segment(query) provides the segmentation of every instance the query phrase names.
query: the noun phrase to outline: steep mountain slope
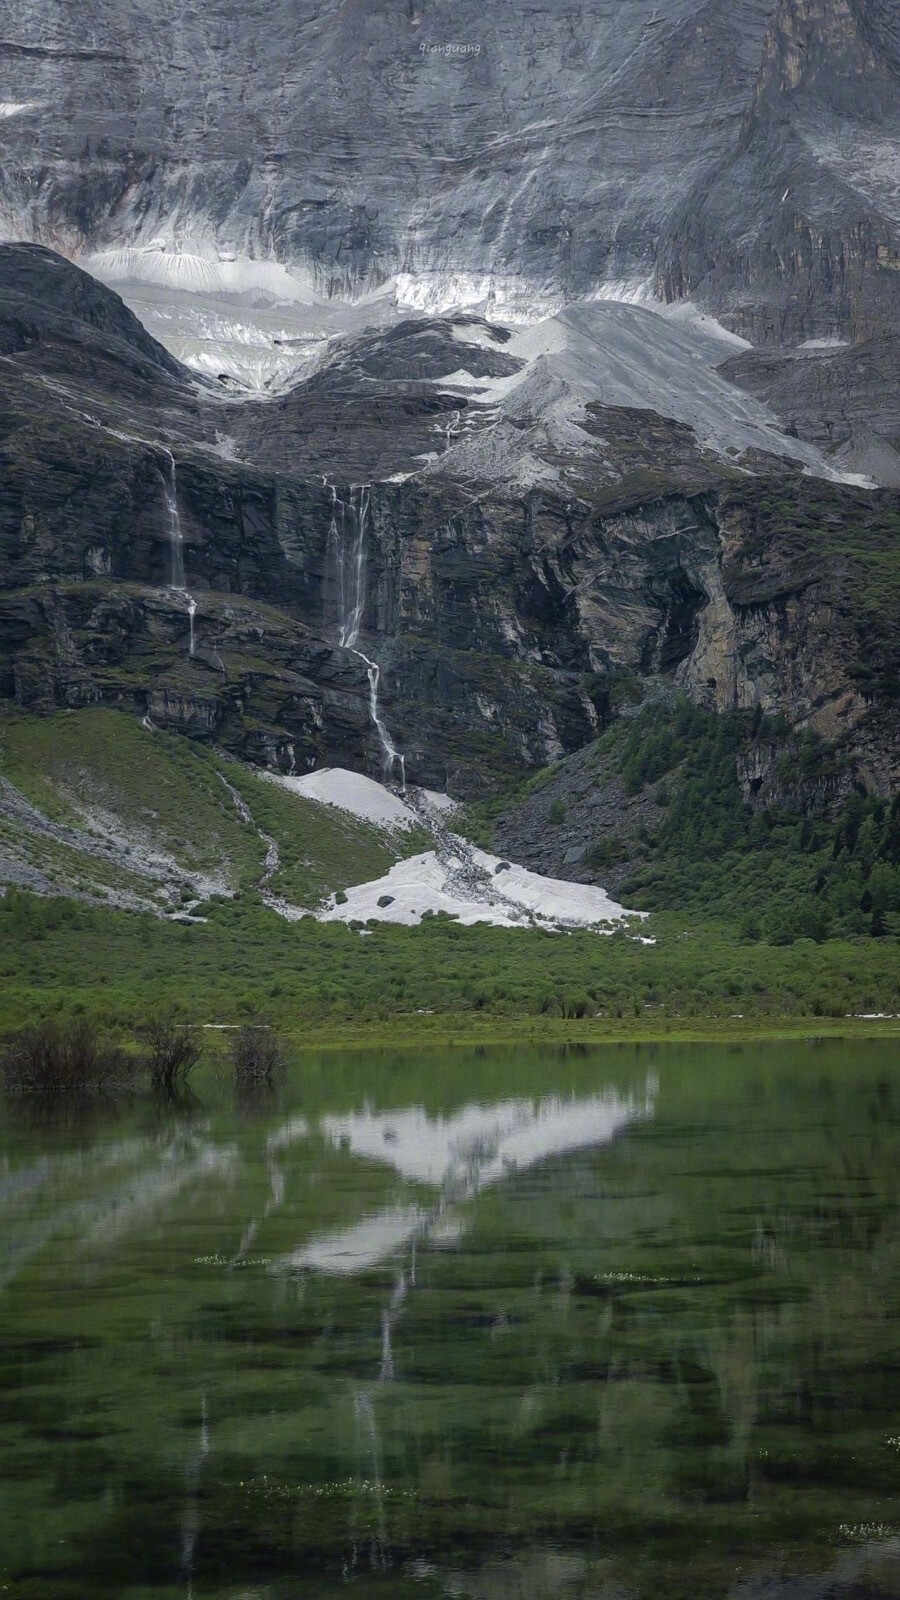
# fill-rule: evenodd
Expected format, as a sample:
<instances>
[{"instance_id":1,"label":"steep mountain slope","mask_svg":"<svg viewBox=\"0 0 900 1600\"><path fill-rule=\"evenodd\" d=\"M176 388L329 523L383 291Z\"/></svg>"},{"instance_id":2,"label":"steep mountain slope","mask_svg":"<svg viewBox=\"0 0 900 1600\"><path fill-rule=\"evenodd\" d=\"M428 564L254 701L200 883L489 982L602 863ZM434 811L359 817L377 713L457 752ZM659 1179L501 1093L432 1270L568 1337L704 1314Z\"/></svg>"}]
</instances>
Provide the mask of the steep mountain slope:
<instances>
[{"instance_id":1,"label":"steep mountain slope","mask_svg":"<svg viewBox=\"0 0 900 1600\"><path fill-rule=\"evenodd\" d=\"M895 325L900 301L900 50L894 7L879 0L778 0L764 43L761 70L735 146L713 175L704 179L681 205L666 250L662 270L668 297L700 292L705 301L728 313L728 324L757 343L781 345L836 335L864 338Z\"/></svg>"},{"instance_id":2,"label":"steep mountain slope","mask_svg":"<svg viewBox=\"0 0 900 1600\"><path fill-rule=\"evenodd\" d=\"M430 310L491 297L502 308L548 308L621 280L650 279L666 298L694 292L759 342L776 343L841 332L862 336L888 325L898 307L897 28L891 0L530 0L347 0L327 8L308 0L220 0L187 10L166 0L89 0L75 9L59 0L10 0L0 42L3 160L2 213L8 237L36 239L92 258L101 272L197 291L258 289L287 298L356 293L398 276L407 304Z\"/></svg>"},{"instance_id":3,"label":"steep mountain slope","mask_svg":"<svg viewBox=\"0 0 900 1600\"><path fill-rule=\"evenodd\" d=\"M886 794L897 779L897 633L893 619L900 510L895 494L840 483L819 453L780 433L774 416L732 387L716 369L721 342L632 307L579 308L519 337L477 318L421 319L335 344L318 371L278 401L237 402L223 387L195 382L153 343L115 297L46 251L15 245L0 250L2 373L0 692L24 710L112 705L285 773L331 764L379 773L404 757L410 781L467 794L582 748L636 695L684 693L718 712L754 707L841 745L843 784Z\"/></svg>"},{"instance_id":4,"label":"steep mountain slope","mask_svg":"<svg viewBox=\"0 0 900 1600\"><path fill-rule=\"evenodd\" d=\"M350 0L326 8L309 0L221 0L186 11L169 0L92 0L76 13L59 0L15 0L7 9L2 49L8 161L3 182L7 226L25 225L44 241L83 249L145 247L177 241L197 262L125 261L118 266L174 281L193 270L197 285L242 281L229 257L284 262L304 280L344 291L399 273L496 281L502 293L575 292L648 261L672 207L734 140L755 79L772 0L650 0L476 5L466 0Z\"/></svg>"}]
</instances>

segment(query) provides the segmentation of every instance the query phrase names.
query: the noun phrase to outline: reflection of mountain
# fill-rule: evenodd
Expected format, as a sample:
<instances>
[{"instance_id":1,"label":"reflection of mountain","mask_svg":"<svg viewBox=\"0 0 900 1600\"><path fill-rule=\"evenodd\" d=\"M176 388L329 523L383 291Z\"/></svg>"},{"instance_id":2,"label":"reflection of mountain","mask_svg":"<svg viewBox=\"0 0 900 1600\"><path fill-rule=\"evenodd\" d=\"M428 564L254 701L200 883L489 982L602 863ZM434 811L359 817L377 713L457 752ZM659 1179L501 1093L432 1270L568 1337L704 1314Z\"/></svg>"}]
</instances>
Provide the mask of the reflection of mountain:
<instances>
[{"instance_id":1,"label":"reflection of mountain","mask_svg":"<svg viewBox=\"0 0 900 1600\"><path fill-rule=\"evenodd\" d=\"M181 1135L165 1139L131 1138L80 1152L45 1158L7 1178L0 1194L5 1206L2 1252L0 1256L0 1290L17 1277L24 1267L52 1241L65 1237L83 1254L119 1245L126 1234L152 1221L186 1190L214 1179L232 1179L239 1161L235 1147L222 1147L204 1138ZM105 1187L110 1177L115 1181L109 1190Z\"/></svg>"},{"instance_id":2,"label":"reflection of mountain","mask_svg":"<svg viewBox=\"0 0 900 1600\"><path fill-rule=\"evenodd\" d=\"M610 1575L607 1562L549 1547L534 1547L505 1560L492 1561L473 1571L456 1569L439 1572L442 1590L456 1600L586 1600L626 1600L645 1591ZM730 1600L886 1600L888 1589L861 1586L880 1554L886 1563L892 1559L889 1553L870 1543L848 1551L832 1568L818 1576L786 1579L769 1574L738 1581L719 1591Z\"/></svg>"},{"instance_id":3,"label":"reflection of mountain","mask_svg":"<svg viewBox=\"0 0 900 1600\"><path fill-rule=\"evenodd\" d=\"M281 1268L309 1268L342 1274L373 1266L418 1236L433 1234L445 1241L455 1233L446 1212L450 1204L470 1197L507 1176L553 1156L606 1143L631 1122L652 1115L656 1085L648 1080L643 1096L622 1096L614 1091L584 1099L552 1097L539 1101L507 1100L492 1106L468 1105L448 1117L431 1117L421 1106L381 1113L369 1111L322 1119L319 1130L334 1145L361 1158L390 1164L405 1180L435 1188L439 1195L432 1207L392 1207L365 1218L350 1228L320 1235L278 1263Z\"/></svg>"}]
</instances>

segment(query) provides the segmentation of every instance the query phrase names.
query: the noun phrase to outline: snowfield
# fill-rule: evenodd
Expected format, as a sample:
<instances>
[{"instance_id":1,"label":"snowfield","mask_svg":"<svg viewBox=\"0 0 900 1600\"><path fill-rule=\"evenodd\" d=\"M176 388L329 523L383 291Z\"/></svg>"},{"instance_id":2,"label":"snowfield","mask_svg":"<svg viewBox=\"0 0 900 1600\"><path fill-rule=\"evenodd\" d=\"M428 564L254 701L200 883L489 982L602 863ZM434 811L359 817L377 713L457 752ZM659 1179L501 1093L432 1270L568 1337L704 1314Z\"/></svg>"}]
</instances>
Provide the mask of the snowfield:
<instances>
[{"instance_id":1,"label":"snowfield","mask_svg":"<svg viewBox=\"0 0 900 1600\"><path fill-rule=\"evenodd\" d=\"M270 895L267 903L289 921L314 913L319 921L353 923L384 922L417 927L427 917L444 914L466 925L485 923L507 928L537 926L552 930L590 929L607 935L627 921L647 915L628 911L598 887L547 878L479 849L448 827L457 804L448 795L412 788L404 797L367 776L334 768L299 777L267 773L266 778L300 797L340 809L358 819L397 834L418 826L432 834L436 848L397 862L385 876L332 895L318 911L309 914Z\"/></svg>"},{"instance_id":2,"label":"snowfield","mask_svg":"<svg viewBox=\"0 0 900 1600\"><path fill-rule=\"evenodd\" d=\"M361 820L392 829L407 829L417 825L419 818L392 790L365 775L338 768L320 770L305 776L286 776L266 772L265 777L300 797L337 808Z\"/></svg>"},{"instance_id":3,"label":"snowfield","mask_svg":"<svg viewBox=\"0 0 900 1600\"><path fill-rule=\"evenodd\" d=\"M589 928L609 934L633 914L615 902L600 888L545 878L460 842L458 855L447 857L442 850L429 852L398 863L381 879L349 889L339 902L334 896L317 916L324 922L381 921L417 926L426 916L445 914L465 925L485 923L508 928L536 925L554 929Z\"/></svg>"}]
</instances>

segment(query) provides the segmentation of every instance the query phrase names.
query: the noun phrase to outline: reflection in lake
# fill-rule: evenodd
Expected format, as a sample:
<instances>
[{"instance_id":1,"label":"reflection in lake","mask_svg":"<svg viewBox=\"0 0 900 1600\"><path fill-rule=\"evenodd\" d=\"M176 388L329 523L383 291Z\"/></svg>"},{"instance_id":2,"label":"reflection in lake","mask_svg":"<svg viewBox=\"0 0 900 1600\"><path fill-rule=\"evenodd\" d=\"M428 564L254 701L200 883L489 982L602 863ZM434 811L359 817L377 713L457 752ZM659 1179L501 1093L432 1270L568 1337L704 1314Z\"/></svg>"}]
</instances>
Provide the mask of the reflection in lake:
<instances>
[{"instance_id":1,"label":"reflection in lake","mask_svg":"<svg viewBox=\"0 0 900 1600\"><path fill-rule=\"evenodd\" d=\"M552 1097L538 1101L512 1100L490 1106L468 1105L449 1117L431 1116L421 1107L322 1118L317 1129L335 1147L364 1159L386 1163L409 1181L438 1191L431 1206L393 1206L344 1230L315 1238L276 1264L280 1269L309 1267L323 1272L353 1272L372 1267L404 1246L436 1233L445 1242L459 1240L464 1224L449 1213L452 1205L477 1195L484 1188L553 1156L608 1142L635 1117L651 1114L653 1086L650 1082L642 1099L610 1093L585 1099ZM283 1148L296 1124L290 1123L276 1133L269 1147Z\"/></svg>"},{"instance_id":2,"label":"reflection in lake","mask_svg":"<svg viewBox=\"0 0 900 1600\"><path fill-rule=\"evenodd\" d=\"M316 1600L357 1588L372 1600L453 1596L492 1600L895 1600L900 1590L900 1416L897 1409L898 1131L893 1046L889 1044L530 1050L309 1057L298 1065L278 1103L237 1109L211 1081L190 1114L148 1126L146 1106L81 1127L0 1126L0 1593L43 1600Z\"/></svg>"}]
</instances>

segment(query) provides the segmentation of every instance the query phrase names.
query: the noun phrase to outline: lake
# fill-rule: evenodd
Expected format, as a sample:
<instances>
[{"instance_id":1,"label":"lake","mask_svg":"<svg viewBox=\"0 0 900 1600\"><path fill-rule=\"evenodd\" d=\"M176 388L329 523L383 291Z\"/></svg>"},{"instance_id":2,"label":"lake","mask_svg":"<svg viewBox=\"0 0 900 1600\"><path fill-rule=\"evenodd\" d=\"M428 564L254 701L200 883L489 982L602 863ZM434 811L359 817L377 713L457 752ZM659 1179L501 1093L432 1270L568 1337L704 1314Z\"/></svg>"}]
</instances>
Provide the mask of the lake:
<instances>
[{"instance_id":1,"label":"lake","mask_svg":"<svg viewBox=\"0 0 900 1600\"><path fill-rule=\"evenodd\" d=\"M208 1070L188 1108L140 1101L113 1109L9 1105L0 1115L0 1595L17 1600L309 1600L357 1593L366 1600L887 1600L900 1594L900 1110L896 1041L482 1049L308 1055L270 1102L236 1106L226 1078Z\"/></svg>"}]
</instances>

